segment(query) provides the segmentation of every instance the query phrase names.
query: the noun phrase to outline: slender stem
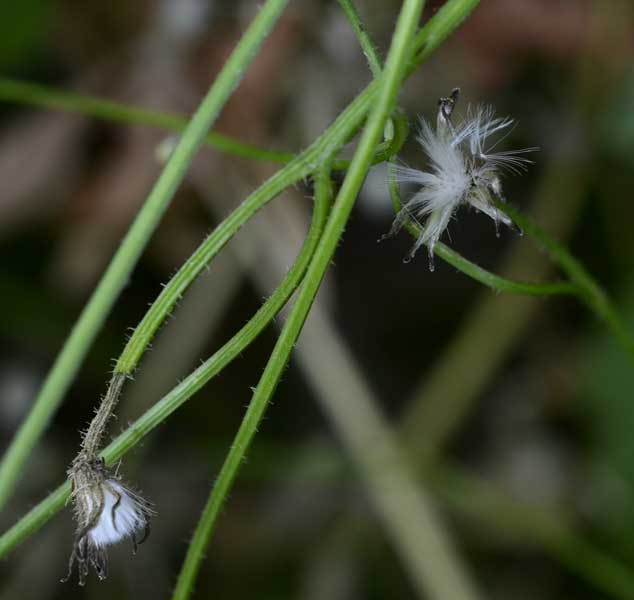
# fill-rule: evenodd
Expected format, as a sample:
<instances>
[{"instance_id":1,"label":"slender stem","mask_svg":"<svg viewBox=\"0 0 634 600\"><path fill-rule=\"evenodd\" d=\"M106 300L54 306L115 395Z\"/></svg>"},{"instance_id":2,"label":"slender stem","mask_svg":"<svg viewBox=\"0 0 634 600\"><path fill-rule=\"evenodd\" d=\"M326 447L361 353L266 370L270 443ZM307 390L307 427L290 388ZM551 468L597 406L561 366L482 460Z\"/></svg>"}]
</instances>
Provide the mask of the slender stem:
<instances>
[{"instance_id":1,"label":"slender stem","mask_svg":"<svg viewBox=\"0 0 634 600\"><path fill-rule=\"evenodd\" d=\"M575 259L565 247L554 239L531 219L504 202L495 201L495 206L506 214L547 252L551 260L561 268L578 288L580 296L591 310L596 314L598 318L604 321L629 356L634 360L634 334L630 332L607 294L596 280L592 277L581 263Z\"/></svg>"},{"instance_id":2,"label":"slender stem","mask_svg":"<svg viewBox=\"0 0 634 600\"><path fill-rule=\"evenodd\" d=\"M237 335L164 397L111 443L102 453L108 464L115 462L190 398L227 364L248 346L267 323L266 314L274 309L274 305L268 301L261 310ZM355 99L326 132L319 138L320 146L311 146L314 152L303 157L308 164L300 166L294 161L281 170L279 176L288 175L289 180L306 169L315 170L326 156L338 151L337 144L341 141L337 133L352 134L361 123L377 89L377 84L373 80ZM44 524L62 507L70 489L69 484L63 484L38 504L0 538L0 558ZM424 27L425 36L418 36L413 50L418 51L426 45L426 36L433 38L435 44L425 46L432 49L440 46L441 40L433 24L437 22L446 38L454 29L447 22L446 14L454 14L460 19L456 21L456 28L464 16L464 12L451 7L470 7L470 11L478 4L472 0L448 0ZM426 56L419 56L407 69L409 74ZM279 300L285 290L279 288L269 300ZM337 160L332 167L337 168Z\"/></svg>"},{"instance_id":3,"label":"slender stem","mask_svg":"<svg viewBox=\"0 0 634 600\"><path fill-rule=\"evenodd\" d=\"M373 43L368 34L356 8L351 0L339 0L339 3L354 31L367 61L372 74L375 79L380 76L382 67L377 51Z\"/></svg>"},{"instance_id":4,"label":"slender stem","mask_svg":"<svg viewBox=\"0 0 634 600\"><path fill-rule=\"evenodd\" d=\"M216 481L186 559L173 599L182 600L188 597L201 561L204 549L213 532L218 517L281 376L336 248L359 190L370 166L374 148L378 142L388 117L393 108L402 79L405 63L409 56L411 43L422 8L423 0L406 0L400 13L385 70L380 81L380 89L373 109L321 239L310 264L294 305L283 328ZM329 179L329 170L319 172L320 188L324 189Z\"/></svg>"},{"instance_id":5,"label":"slender stem","mask_svg":"<svg viewBox=\"0 0 634 600\"><path fill-rule=\"evenodd\" d=\"M537 283L522 282L504 278L486 270L465 258L439 241L434 248L434 253L463 273L486 286L498 292L505 292L536 296L557 295L580 295L580 289L578 285L570 282ZM392 160L388 166L388 185L395 212L400 211L402 206L398 184L395 177ZM416 238L421 235L420 226L411 220L407 220L404 226L411 235Z\"/></svg>"},{"instance_id":6,"label":"slender stem","mask_svg":"<svg viewBox=\"0 0 634 600\"><path fill-rule=\"evenodd\" d=\"M566 281L538 283L525 282L507 279L486 270L465 258L441 242L438 242L434 249L435 254L460 271L470 277L495 291L533 296L570 295L579 295L579 289L577 285Z\"/></svg>"},{"instance_id":7,"label":"slender stem","mask_svg":"<svg viewBox=\"0 0 634 600\"><path fill-rule=\"evenodd\" d=\"M80 94L62 90L50 86L4 78L0 78L0 101L31 105L51 109L56 109L111 121L155 127L181 133L186 127L189 121L185 115L138 107L93 96ZM228 136L212 131L205 136L204 142L218 150L231 155L283 164L291 161L295 154L260 148L256 146L236 140Z\"/></svg>"},{"instance_id":8,"label":"slender stem","mask_svg":"<svg viewBox=\"0 0 634 600\"><path fill-rule=\"evenodd\" d=\"M225 468L223 467L210 495L197 526L179 575L173 596L173 600L184 600L190 596L196 577L204 556L204 550L207 545L212 533L218 508L216 490L224 485L225 479L223 475ZM314 249L322 233L326 212L331 205L333 188L330 178L330 168L326 167L321 169L316 178L315 212L314 225L309 234L310 241L306 241ZM245 440L239 440L237 435L232 448L239 448L243 447L246 452Z\"/></svg>"},{"instance_id":9,"label":"slender stem","mask_svg":"<svg viewBox=\"0 0 634 600\"><path fill-rule=\"evenodd\" d=\"M580 291L574 285L567 282L561 282L538 284L512 281L498 276L469 261L442 243L438 243L434 253L462 272L496 291L518 293L530 295L576 294ZM373 43L369 37L357 11L351 0L338 0L355 32L375 78L381 74L381 65ZM472 8L464 4L453 10L446 9L438 14L439 21L443 25L455 22L456 18L461 19L467 15ZM400 210L401 204L399 197L399 192L393 168L393 160L388 159L389 189L396 211ZM433 35L425 37L423 28L417 38L424 41L423 52L428 53L435 47ZM408 231L417 237L420 233L416 224L411 221L406 224Z\"/></svg>"},{"instance_id":10,"label":"slender stem","mask_svg":"<svg viewBox=\"0 0 634 600\"><path fill-rule=\"evenodd\" d=\"M43 385L28 416L19 429L4 456L0 469L0 507L6 502L22 470L22 466L56 410L80 367L82 361L120 293L126 284L135 265L184 177L190 163L220 111L239 82L247 66L279 17L288 0L268 0L234 50L188 125L156 183L72 331Z\"/></svg>"},{"instance_id":11,"label":"slender stem","mask_svg":"<svg viewBox=\"0 0 634 600\"><path fill-rule=\"evenodd\" d=\"M445 2L429 21L423 26L416 36L413 45L415 54L407 70L407 75L411 74L416 67L426 60L444 41L470 14L477 6L480 0L450 0Z\"/></svg>"},{"instance_id":12,"label":"slender stem","mask_svg":"<svg viewBox=\"0 0 634 600\"><path fill-rule=\"evenodd\" d=\"M109 421L113 414L119 398L120 392L125 380L125 375L120 373L114 373L111 379L107 392L102 401L84 436L82 444L82 450L89 456L96 456L99 449Z\"/></svg>"}]
</instances>

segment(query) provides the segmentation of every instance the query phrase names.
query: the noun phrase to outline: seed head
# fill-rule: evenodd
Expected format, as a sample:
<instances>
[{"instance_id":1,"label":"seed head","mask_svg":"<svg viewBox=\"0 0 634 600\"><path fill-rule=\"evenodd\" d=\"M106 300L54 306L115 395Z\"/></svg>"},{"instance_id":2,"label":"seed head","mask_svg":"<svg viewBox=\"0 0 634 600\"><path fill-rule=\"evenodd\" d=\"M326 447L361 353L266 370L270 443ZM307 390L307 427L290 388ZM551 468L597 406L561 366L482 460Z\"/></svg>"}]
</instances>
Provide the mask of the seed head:
<instances>
[{"instance_id":1,"label":"seed head","mask_svg":"<svg viewBox=\"0 0 634 600\"><path fill-rule=\"evenodd\" d=\"M72 498L77 528L74 547L69 562L68 575L61 581L67 581L72 574L73 568L77 562L79 585L84 585L91 566L101 581L107 577L107 547L127 538L132 538L135 553L138 544L143 542L149 533L149 520L154 513L149 503L139 495L123 485L118 477L107 470L102 459L92 457L80 452L69 470L69 475L73 488ZM138 541L136 535L142 531L142 538Z\"/></svg>"},{"instance_id":2,"label":"seed head","mask_svg":"<svg viewBox=\"0 0 634 600\"><path fill-rule=\"evenodd\" d=\"M499 222L512 227L512 221L493 205L492 197L503 200L500 174L504 171L519 173L531 161L521 155L536 149L532 148L504 152L494 151L500 140L490 145L489 138L509 128L513 123L513 119L496 117L492 107L479 105L475 108L468 108L466 117L454 125L451 118L460 93L456 87L449 97L440 99L435 131L425 120L421 119L418 141L429 158L429 170L425 171L400 166L395 169L398 182L418 184L420 188L404 205L396 217L388 236L397 233L409 218L421 225L422 231L406 260L411 259L423 243L428 246L430 265L432 271L434 248L455 212L462 205L469 205L493 219L497 230Z\"/></svg>"}]
</instances>

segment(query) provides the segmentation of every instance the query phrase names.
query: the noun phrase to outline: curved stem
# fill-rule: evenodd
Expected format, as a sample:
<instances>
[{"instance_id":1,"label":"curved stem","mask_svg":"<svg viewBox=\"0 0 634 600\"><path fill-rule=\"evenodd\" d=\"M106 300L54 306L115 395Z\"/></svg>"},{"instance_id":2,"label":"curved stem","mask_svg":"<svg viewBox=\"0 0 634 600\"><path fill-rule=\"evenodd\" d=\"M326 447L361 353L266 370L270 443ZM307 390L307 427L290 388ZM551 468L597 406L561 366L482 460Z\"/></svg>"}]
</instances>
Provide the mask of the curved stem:
<instances>
[{"instance_id":1,"label":"curved stem","mask_svg":"<svg viewBox=\"0 0 634 600\"><path fill-rule=\"evenodd\" d=\"M547 252L550 259L564 271L579 290L579 295L589 308L600 319L604 321L629 356L634 360L634 334L630 332L607 294L595 278L591 276L582 264L572 256L568 250L537 225L534 221L507 204L499 201L495 201L495 206L506 214L528 235L532 238Z\"/></svg>"},{"instance_id":2,"label":"curved stem","mask_svg":"<svg viewBox=\"0 0 634 600\"><path fill-rule=\"evenodd\" d=\"M325 133L306 150L273 176L243 202L241 206L222 222L187 260L163 289L131 336L117 362L105 398L114 399L112 406L116 405L121 388L118 384L121 375L128 376L133 373L156 332L168 316L173 308L188 288L231 238L258 210L289 186L308 176L311 167L327 148L337 152L349 137L356 126L357 111L345 111ZM396 111L394 117L394 135L386 151L396 153L406 138L408 125L404 115Z\"/></svg>"},{"instance_id":3,"label":"curved stem","mask_svg":"<svg viewBox=\"0 0 634 600\"><path fill-rule=\"evenodd\" d=\"M537 283L523 282L507 279L490 272L470 261L439 241L434 248L435 254L469 277L498 292L504 292L536 296L557 295L580 295L580 289L578 285L570 282ZM402 206L398 184L395 177L393 166L393 161L389 161L388 168L388 185L395 212L399 212ZM411 220L407 220L404 226L411 235L416 238L421 235L420 226Z\"/></svg>"},{"instance_id":4,"label":"curved stem","mask_svg":"<svg viewBox=\"0 0 634 600\"><path fill-rule=\"evenodd\" d=\"M6 502L18 478L27 457L48 424L80 367L82 361L129 277L142 252L165 212L185 175L190 163L208 131L241 78L247 66L279 17L288 0L268 0L232 53L190 122L139 213L78 320L46 379L27 418L22 424L4 456L0 469L0 507Z\"/></svg>"},{"instance_id":5,"label":"curved stem","mask_svg":"<svg viewBox=\"0 0 634 600\"><path fill-rule=\"evenodd\" d=\"M579 295L580 291L578 286L573 283L564 281L539 283L517 281L504 278L489 271L470 261L439 241L434 248L435 254L466 275L497 292L502 292L534 296L569 295Z\"/></svg>"}]
</instances>

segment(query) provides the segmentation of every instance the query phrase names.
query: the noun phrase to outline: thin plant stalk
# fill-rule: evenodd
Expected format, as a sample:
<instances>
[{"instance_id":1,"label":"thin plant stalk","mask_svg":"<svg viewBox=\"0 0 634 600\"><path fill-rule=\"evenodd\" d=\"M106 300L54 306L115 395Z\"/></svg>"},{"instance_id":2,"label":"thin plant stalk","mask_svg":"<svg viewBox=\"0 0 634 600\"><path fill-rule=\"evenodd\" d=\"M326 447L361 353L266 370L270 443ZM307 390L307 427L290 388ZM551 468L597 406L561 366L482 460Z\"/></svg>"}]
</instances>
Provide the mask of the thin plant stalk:
<instances>
[{"instance_id":1,"label":"thin plant stalk","mask_svg":"<svg viewBox=\"0 0 634 600\"><path fill-rule=\"evenodd\" d=\"M353 29L368 63L371 73L375 79L380 76L382 67L377 51L372 41L369 36L356 8L351 0L339 0L339 3L345 15Z\"/></svg>"},{"instance_id":2,"label":"thin plant stalk","mask_svg":"<svg viewBox=\"0 0 634 600\"><path fill-rule=\"evenodd\" d=\"M513 293L534 296L565 295L579 295L580 289L576 284L569 282L536 283L516 281L499 276L484 269L470 261L441 242L437 242L434 248L434 253L451 265L466 275L497 292ZM393 160L389 160L388 165L388 185L390 194L395 212L401 211L402 205L398 184L395 177ZM410 219L405 222L404 227L413 237L418 238L421 233L419 225Z\"/></svg>"},{"instance_id":3,"label":"thin plant stalk","mask_svg":"<svg viewBox=\"0 0 634 600\"><path fill-rule=\"evenodd\" d=\"M503 211L520 227L542 248L546 251L551 261L560 267L577 287L579 291L578 295L595 315L606 324L630 358L634 360L634 334L629 331L610 298L597 281L577 259L573 257L567 248L554 239L531 219L511 206L500 202L496 202L496 207Z\"/></svg>"},{"instance_id":4,"label":"thin plant stalk","mask_svg":"<svg viewBox=\"0 0 634 600\"><path fill-rule=\"evenodd\" d=\"M177 133L183 132L190 121L185 115L138 107L89 95L71 92L40 84L0 77L0 101L65 111L72 114L88 116L116 122L156 127ZM293 153L264 149L213 131L205 135L204 143L224 153L245 158L284 164L293 159Z\"/></svg>"},{"instance_id":5,"label":"thin plant stalk","mask_svg":"<svg viewBox=\"0 0 634 600\"><path fill-rule=\"evenodd\" d=\"M285 7L289 0L268 0L239 42L188 125L156 183L78 320L48 375L28 415L13 439L0 464L0 507L5 504L15 486L27 458L54 414L80 367L81 363L123 288L127 283L133 269L184 177L190 163L222 108L241 79L242 75Z\"/></svg>"},{"instance_id":6,"label":"thin plant stalk","mask_svg":"<svg viewBox=\"0 0 634 600\"><path fill-rule=\"evenodd\" d=\"M422 9L423 0L405 0L399 16L385 69L379 81L379 89L374 106L324 231L292 308L254 393L248 408L214 485L189 551L172 600L184 600L189 597L206 546L213 533L216 522L235 479L285 367L329 265L361 186L370 166L374 149L379 140L389 116L393 109L411 51L411 44ZM319 174L320 178L330 175L323 170Z\"/></svg>"},{"instance_id":7,"label":"thin plant stalk","mask_svg":"<svg viewBox=\"0 0 634 600\"><path fill-rule=\"evenodd\" d=\"M440 597L455 600L471 600L475 594L468 591L474 587L469 582L468 569L455 551L425 487L402 453L379 406L380 402L369 387L344 340L340 336L326 306L317 296L294 351L294 360L307 378L321 409L330 420L342 445L342 449L332 448L333 452L346 455L355 466L360 491L365 491L378 518L372 522L382 528L398 555L412 587L420 597L426 597L430 589L441 590ZM300 227L301 218L294 206L278 206L271 216L267 211L267 223L257 220L248 242L249 246L266 248L266 253L273 257L287 256L293 244L283 235L283 230ZM272 266L267 259L258 261L257 266L247 259L245 265L261 292L265 293L283 270L283 262ZM254 459L259 463L267 452L267 443L259 439ZM287 473L282 494L291 493L293 477ZM360 516L353 506L358 506L358 495L352 494L351 513ZM329 455L329 460L344 470L339 458ZM281 226L278 215L283 212L288 222ZM351 514L343 519L349 524ZM276 465L276 457L269 458ZM298 463L298 474L303 471Z\"/></svg>"},{"instance_id":8,"label":"thin plant stalk","mask_svg":"<svg viewBox=\"0 0 634 600\"><path fill-rule=\"evenodd\" d=\"M344 114L341 124L338 118L331 128L305 151L272 177L253 193L226 219L219 225L186 261L163 289L129 339L122 353L117 361L97 417L93 421L94 425L110 417L118 401L125 379L133 374L143 354L157 331L188 288L245 222L258 210L284 190L291 184L308 175L308 169L314 160L328 147L334 152L339 151L351 134L351 130L355 127L354 121L346 119ZM404 140L406 127L400 118L396 118L396 134L392 142L395 153ZM87 434L84 439L91 439Z\"/></svg>"}]
</instances>

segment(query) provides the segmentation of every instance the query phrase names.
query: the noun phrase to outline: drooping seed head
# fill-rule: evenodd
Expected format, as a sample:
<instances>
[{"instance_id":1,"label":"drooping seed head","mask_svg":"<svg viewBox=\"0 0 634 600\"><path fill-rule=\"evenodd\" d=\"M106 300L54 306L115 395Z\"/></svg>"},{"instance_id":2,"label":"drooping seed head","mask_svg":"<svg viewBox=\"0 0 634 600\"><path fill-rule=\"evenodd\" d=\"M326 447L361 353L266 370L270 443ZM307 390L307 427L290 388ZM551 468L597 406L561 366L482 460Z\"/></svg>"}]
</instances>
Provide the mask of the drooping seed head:
<instances>
[{"instance_id":1,"label":"drooping seed head","mask_svg":"<svg viewBox=\"0 0 634 600\"><path fill-rule=\"evenodd\" d=\"M80 586L84 585L90 568L94 569L100 580L107 576L107 547L128 538L132 539L135 552L137 544L143 542L149 531L149 520L154 513L149 503L138 494L122 484L118 477L110 473L101 459L80 453L69 470L69 477L73 485L72 500L77 527L74 547L69 563L68 575L63 581L69 580L76 562ZM143 539L137 541L137 534L141 534Z\"/></svg>"}]
</instances>

